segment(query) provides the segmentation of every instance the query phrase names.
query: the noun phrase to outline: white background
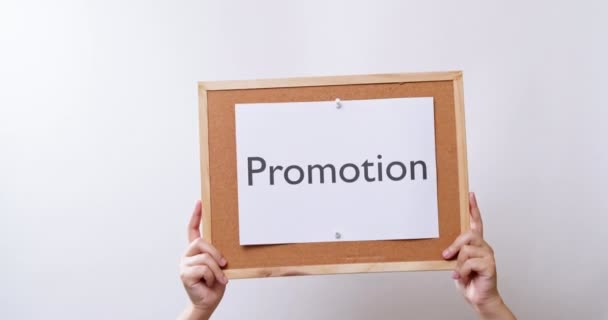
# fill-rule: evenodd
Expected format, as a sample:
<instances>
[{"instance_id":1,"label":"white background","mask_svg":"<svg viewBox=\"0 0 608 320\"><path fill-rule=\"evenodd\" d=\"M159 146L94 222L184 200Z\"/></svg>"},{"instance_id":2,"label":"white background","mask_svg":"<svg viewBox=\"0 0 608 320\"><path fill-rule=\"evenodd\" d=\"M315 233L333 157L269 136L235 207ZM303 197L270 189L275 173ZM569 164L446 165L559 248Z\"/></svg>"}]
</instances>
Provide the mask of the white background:
<instances>
[{"instance_id":1,"label":"white background","mask_svg":"<svg viewBox=\"0 0 608 320\"><path fill-rule=\"evenodd\" d=\"M434 108L433 97L357 100L344 100L338 110L334 101L279 103L237 104L235 112L239 223L239 242L243 245L340 241L377 240L434 238L439 236L438 223L435 145ZM261 157L266 162L264 172L254 173L249 185L248 157ZM341 179L342 166L348 163L356 166L358 179L350 184ZM325 183L320 183L320 168L308 174L308 165L334 166L335 184L330 170L325 170ZM387 174L393 160L402 163L405 168L391 167L392 177L404 176L400 181L392 181ZM419 164L412 176L410 161L424 161L426 173ZM356 169L345 167L344 176L348 179L354 179ZM274 173L274 185L270 184L271 167L278 165L284 169ZM289 184L284 177L284 171L293 180L302 179L300 184ZM298 170L285 170L292 165L299 165L304 175L299 175ZM251 169L261 169L260 160L252 162ZM365 170L360 166L365 160L374 165ZM366 174L375 181L365 181ZM343 236L336 241L335 234L339 233ZM381 167L382 175L377 174Z\"/></svg>"},{"instance_id":2,"label":"white background","mask_svg":"<svg viewBox=\"0 0 608 320\"><path fill-rule=\"evenodd\" d=\"M187 302L178 278L178 260L186 245L185 224L200 193L196 80L208 80L463 69L465 73L465 95L471 190L477 190L489 241L496 249L501 293L521 319L608 319L605 296L608 279L608 213L608 135L606 97L608 6L605 1L300 1L298 5L284 1L2 1L0 8L0 319L172 319ZM232 281L215 319L471 319L472 313L455 290L449 272L418 272Z\"/></svg>"}]
</instances>

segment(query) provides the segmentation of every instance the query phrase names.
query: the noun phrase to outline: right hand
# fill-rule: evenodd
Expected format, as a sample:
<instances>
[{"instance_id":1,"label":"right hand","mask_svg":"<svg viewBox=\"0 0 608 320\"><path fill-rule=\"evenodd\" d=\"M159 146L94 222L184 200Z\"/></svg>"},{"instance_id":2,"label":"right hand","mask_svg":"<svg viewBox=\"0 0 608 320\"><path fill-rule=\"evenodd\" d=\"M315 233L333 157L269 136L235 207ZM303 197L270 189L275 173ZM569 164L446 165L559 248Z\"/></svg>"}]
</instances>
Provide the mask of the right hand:
<instances>
[{"instance_id":1,"label":"right hand","mask_svg":"<svg viewBox=\"0 0 608 320\"><path fill-rule=\"evenodd\" d=\"M190 244L187 250L181 259L180 268L180 276L186 291L191 301L191 305L190 309L184 312L184 318L191 319L208 319L219 304L224 294L228 280L221 268L226 266L227 262L218 250L212 245L201 238L199 228L202 212L201 200L197 201L188 226L188 237Z\"/></svg>"}]
</instances>

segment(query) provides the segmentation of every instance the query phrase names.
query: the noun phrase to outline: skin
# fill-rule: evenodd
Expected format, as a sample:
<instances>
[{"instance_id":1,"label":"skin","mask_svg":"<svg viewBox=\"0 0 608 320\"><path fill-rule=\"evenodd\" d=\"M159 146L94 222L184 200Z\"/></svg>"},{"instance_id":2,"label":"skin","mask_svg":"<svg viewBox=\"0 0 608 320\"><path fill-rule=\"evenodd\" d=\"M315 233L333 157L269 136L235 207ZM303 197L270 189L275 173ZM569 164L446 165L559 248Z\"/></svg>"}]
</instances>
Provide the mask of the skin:
<instances>
[{"instance_id":1,"label":"skin","mask_svg":"<svg viewBox=\"0 0 608 320\"><path fill-rule=\"evenodd\" d=\"M201 202L197 201L189 223L187 230L189 245L180 262L180 277L191 302L190 306L185 309L179 319L209 319L212 314L220 302L225 292L228 281L221 268L227 266L227 261L215 247L202 239L199 228L202 213Z\"/></svg>"},{"instance_id":2,"label":"skin","mask_svg":"<svg viewBox=\"0 0 608 320\"><path fill-rule=\"evenodd\" d=\"M458 237L442 254L445 259L452 259L456 258L457 264L452 274L454 280L460 292L477 313L480 319L486 320L495 319L517 319L503 301L498 291L496 265L493 250L483 238L483 225L475 194L469 193L470 230Z\"/></svg>"},{"instance_id":3,"label":"skin","mask_svg":"<svg viewBox=\"0 0 608 320\"><path fill-rule=\"evenodd\" d=\"M493 249L485 241L483 237L483 225L475 194L469 194L470 230L462 234L447 248L441 253L445 260L456 259L457 263L452 276L459 290L465 299L473 308L481 320L510 320L516 318L503 301L497 287L497 275ZM180 267L180 276L191 303L180 315L179 319L197 320L205 320L209 319L223 297L228 281L221 269L227 265L227 261L216 248L202 239L199 229L201 218L201 203L197 200L188 228L188 235L189 245L181 260Z\"/></svg>"}]
</instances>

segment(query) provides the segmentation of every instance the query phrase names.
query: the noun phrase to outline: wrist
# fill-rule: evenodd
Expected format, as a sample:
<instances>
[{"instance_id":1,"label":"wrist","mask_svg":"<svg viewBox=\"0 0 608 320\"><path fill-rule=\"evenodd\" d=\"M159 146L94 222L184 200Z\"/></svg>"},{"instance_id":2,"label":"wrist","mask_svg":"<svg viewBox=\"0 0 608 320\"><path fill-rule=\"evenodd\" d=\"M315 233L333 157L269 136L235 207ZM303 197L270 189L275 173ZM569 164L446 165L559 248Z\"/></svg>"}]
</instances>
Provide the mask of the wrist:
<instances>
[{"instance_id":1,"label":"wrist","mask_svg":"<svg viewBox=\"0 0 608 320\"><path fill-rule=\"evenodd\" d=\"M478 304L473 305L481 320L499 320L508 319L510 320L515 318L507 306L499 295L498 296Z\"/></svg>"},{"instance_id":2,"label":"wrist","mask_svg":"<svg viewBox=\"0 0 608 320\"><path fill-rule=\"evenodd\" d=\"M194 305L190 305L184 311L180 320L209 320L211 316L212 312L212 311L204 309L198 308Z\"/></svg>"}]
</instances>

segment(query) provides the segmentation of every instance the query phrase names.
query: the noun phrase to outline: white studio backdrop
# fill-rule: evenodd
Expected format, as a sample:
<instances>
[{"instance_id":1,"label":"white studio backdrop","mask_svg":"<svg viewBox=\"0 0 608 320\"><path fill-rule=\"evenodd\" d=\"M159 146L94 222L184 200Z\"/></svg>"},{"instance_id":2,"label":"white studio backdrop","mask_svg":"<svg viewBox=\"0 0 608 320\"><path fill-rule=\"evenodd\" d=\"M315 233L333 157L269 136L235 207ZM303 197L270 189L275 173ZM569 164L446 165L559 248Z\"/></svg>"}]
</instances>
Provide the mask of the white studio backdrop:
<instances>
[{"instance_id":1,"label":"white studio backdrop","mask_svg":"<svg viewBox=\"0 0 608 320\"><path fill-rule=\"evenodd\" d=\"M188 303L178 276L178 260L186 245L185 226L195 200L200 196L196 81L423 71L464 70L470 188L477 192L485 223L487 240L495 247L501 293L520 319L608 319L608 306L604 303L608 273L607 234L608 214L608 136L606 95L608 8L605 1L183 1L4 1L0 2L0 312L1 319L171 319ZM474 314L455 290L448 271L303 277L232 281L214 319L471 319Z\"/></svg>"}]
</instances>

